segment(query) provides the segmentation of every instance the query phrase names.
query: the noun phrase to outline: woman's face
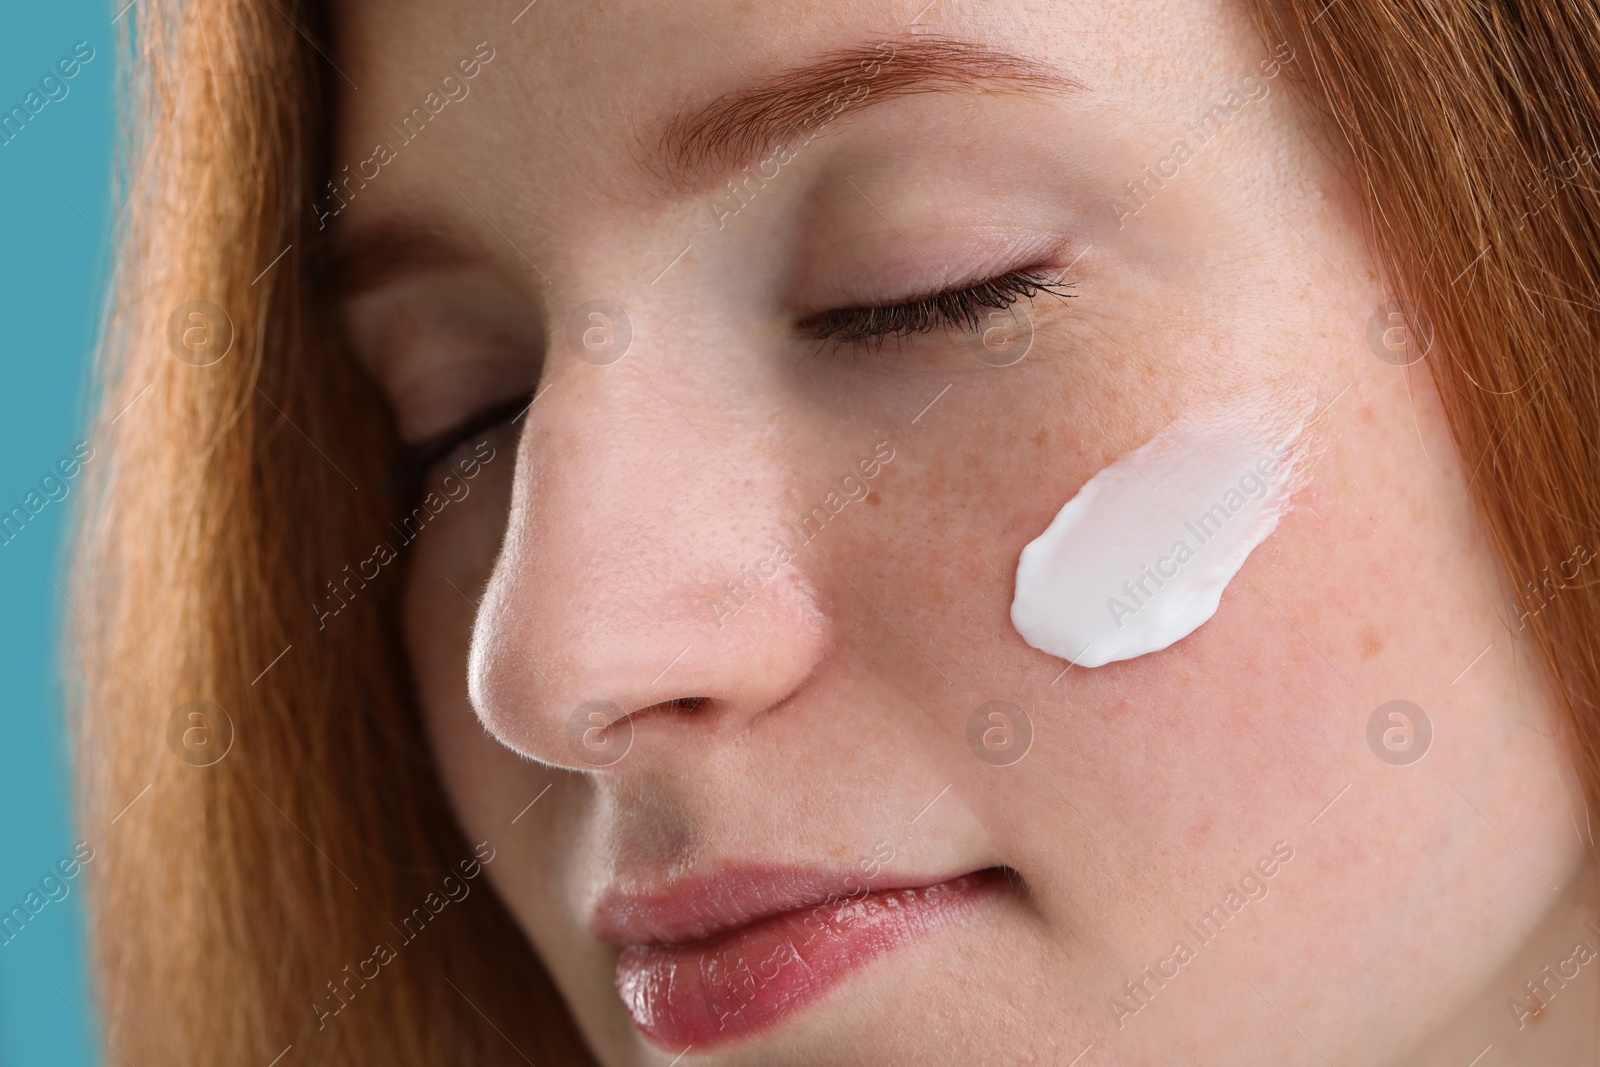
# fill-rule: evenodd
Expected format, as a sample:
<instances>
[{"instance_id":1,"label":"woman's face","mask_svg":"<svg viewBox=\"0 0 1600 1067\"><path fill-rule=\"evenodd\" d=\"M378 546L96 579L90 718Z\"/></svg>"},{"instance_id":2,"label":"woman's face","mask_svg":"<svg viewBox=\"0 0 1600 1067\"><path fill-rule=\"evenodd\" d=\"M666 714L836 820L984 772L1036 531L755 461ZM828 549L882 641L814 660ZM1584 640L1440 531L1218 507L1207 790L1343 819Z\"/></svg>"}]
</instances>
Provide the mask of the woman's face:
<instances>
[{"instance_id":1,"label":"woman's face","mask_svg":"<svg viewBox=\"0 0 1600 1067\"><path fill-rule=\"evenodd\" d=\"M1374 1063L1532 1048L1588 1008L1554 999L1520 1030L1512 1000L1585 934L1573 894L1582 859L1570 783L1526 640L1520 642L1425 360L1431 338L1396 330L1341 159L1290 86L1308 73L1290 45L1263 41L1235 0L1064 5L1043 0L862 0L784 5L708 0L439 4L349 3L339 19L342 108L333 189L317 205L342 257L350 333L411 443L458 442L423 478L424 504L395 522L409 652L443 779L467 834L496 848L488 871L604 1063L1168 1063ZM1010 621L1019 555L1091 477L1172 427L1261 404L1300 414L1303 485L1200 628L1162 650L1090 668L1031 648ZM1105 520L1131 543L1149 534L1133 511Z\"/></svg>"}]
</instances>

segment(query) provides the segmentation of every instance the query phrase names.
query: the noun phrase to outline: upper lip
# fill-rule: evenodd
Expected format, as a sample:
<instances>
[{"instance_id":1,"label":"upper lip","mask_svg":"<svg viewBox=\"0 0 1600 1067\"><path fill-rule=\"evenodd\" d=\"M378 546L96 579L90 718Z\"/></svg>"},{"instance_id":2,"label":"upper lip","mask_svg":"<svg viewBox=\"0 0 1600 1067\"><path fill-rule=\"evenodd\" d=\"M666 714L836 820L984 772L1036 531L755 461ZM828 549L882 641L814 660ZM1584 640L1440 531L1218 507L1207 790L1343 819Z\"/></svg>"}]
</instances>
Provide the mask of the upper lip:
<instances>
[{"instance_id":1,"label":"upper lip","mask_svg":"<svg viewBox=\"0 0 1600 1067\"><path fill-rule=\"evenodd\" d=\"M683 944L707 941L772 917L871 893L923 888L951 881L972 871L956 871L946 875L892 877L882 870L873 876L851 869L827 871L792 866L728 866L709 874L678 879L644 892L624 892L612 887L602 893L591 922L591 931L601 942L614 946Z\"/></svg>"}]
</instances>

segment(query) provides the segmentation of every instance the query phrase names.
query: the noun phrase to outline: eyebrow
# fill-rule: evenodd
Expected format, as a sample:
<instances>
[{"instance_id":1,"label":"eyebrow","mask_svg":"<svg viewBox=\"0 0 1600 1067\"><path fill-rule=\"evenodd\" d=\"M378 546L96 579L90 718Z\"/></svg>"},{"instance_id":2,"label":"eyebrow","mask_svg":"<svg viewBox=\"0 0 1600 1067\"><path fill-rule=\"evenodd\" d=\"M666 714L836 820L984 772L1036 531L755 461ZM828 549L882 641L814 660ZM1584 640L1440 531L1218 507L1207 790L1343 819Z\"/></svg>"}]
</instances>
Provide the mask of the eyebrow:
<instances>
[{"instance_id":1,"label":"eyebrow","mask_svg":"<svg viewBox=\"0 0 1600 1067\"><path fill-rule=\"evenodd\" d=\"M768 147L811 136L843 116L891 100L914 95L958 91L980 91L1022 93L1061 93L1081 90L1084 86L1038 60L990 48L982 44L936 35L921 36L830 51L803 66L781 71L747 87L728 92L696 111L676 116L666 124L646 165L678 188L696 187L716 172L734 172L756 160Z\"/></svg>"},{"instance_id":2,"label":"eyebrow","mask_svg":"<svg viewBox=\"0 0 1600 1067\"><path fill-rule=\"evenodd\" d=\"M967 41L932 34L827 51L805 65L778 72L743 88L727 92L695 111L678 114L664 125L654 152L642 160L646 168L678 190L696 188L718 173L734 172L755 161L768 147L811 136L845 115L898 98L915 95L963 91L1058 94L1079 91L1084 86L1038 60ZM332 270L336 298L346 300L418 271L466 266L482 261L482 250L464 243L449 227L398 215L374 221L340 237L334 248Z\"/></svg>"},{"instance_id":3,"label":"eyebrow","mask_svg":"<svg viewBox=\"0 0 1600 1067\"><path fill-rule=\"evenodd\" d=\"M393 217L375 221L341 237L336 243L331 258L331 272L336 300L346 300L378 288L397 278L424 271L466 266L482 261L482 256L443 227L406 217Z\"/></svg>"}]
</instances>

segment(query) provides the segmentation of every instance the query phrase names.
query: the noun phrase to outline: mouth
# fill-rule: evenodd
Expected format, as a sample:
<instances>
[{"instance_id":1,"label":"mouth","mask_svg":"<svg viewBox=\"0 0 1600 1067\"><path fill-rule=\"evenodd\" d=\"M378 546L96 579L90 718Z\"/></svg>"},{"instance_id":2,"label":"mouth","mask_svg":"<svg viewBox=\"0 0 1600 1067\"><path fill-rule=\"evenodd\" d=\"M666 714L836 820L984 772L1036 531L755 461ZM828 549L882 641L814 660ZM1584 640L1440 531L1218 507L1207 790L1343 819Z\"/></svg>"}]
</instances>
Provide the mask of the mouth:
<instances>
[{"instance_id":1,"label":"mouth","mask_svg":"<svg viewBox=\"0 0 1600 1067\"><path fill-rule=\"evenodd\" d=\"M592 926L600 940L620 948L614 981L637 1029L658 1047L675 1051L689 1045L700 1051L770 1030L808 1006L850 975L898 947L924 939L967 914L1006 887L1007 871L997 867L929 880L898 881L789 869L733 869L653 895L609 894L601 903Z\"/></svg>"}]
</instances>

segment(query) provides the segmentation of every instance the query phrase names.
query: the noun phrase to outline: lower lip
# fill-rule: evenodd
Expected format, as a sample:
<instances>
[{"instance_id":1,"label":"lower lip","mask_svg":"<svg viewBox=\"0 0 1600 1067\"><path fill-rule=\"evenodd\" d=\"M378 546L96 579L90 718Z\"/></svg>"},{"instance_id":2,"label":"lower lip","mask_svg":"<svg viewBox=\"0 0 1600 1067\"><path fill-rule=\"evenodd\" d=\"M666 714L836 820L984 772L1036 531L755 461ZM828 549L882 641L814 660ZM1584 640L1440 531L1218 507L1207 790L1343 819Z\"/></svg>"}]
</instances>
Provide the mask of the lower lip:
<instances>
[{"instance_id":1,"label":"lower lip","mask_svg":"<svg viewBox=\"0 0 1600 1067\"><path fill-rule=\"evenodd\" d=\"M897 947L928 936L968 912L1004 886L1000 871L983 871L929 887L868 893L777 915L711 940L692 944L625 947L617 963L616 984L636 1026L645 1037L667 1050L691 1045L701 1051L771 1029L817 999L850 974Z\"/></svg>"}]
</instances>

